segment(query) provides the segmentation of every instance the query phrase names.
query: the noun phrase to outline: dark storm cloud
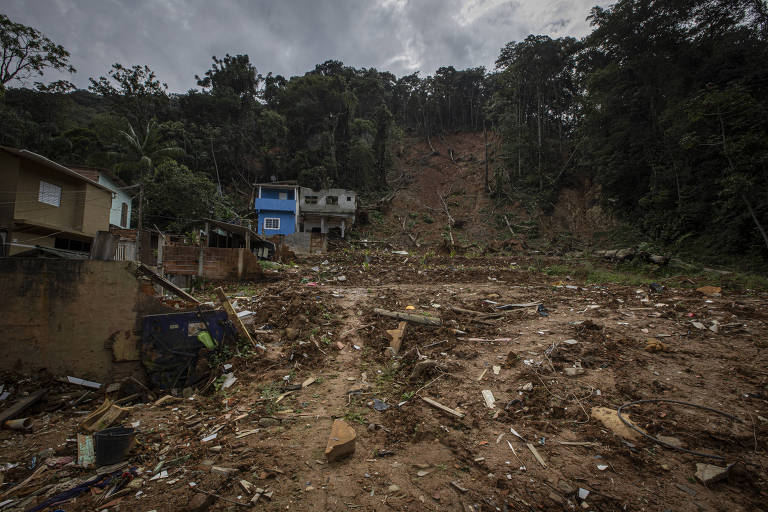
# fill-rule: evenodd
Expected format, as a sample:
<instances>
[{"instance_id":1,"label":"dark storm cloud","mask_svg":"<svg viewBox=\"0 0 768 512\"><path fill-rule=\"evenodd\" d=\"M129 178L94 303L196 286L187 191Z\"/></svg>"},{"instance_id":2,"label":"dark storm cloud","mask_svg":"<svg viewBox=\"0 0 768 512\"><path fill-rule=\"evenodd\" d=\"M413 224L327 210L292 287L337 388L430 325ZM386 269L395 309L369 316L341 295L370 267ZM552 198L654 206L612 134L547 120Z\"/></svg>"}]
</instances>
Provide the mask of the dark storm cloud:
<instances>
[{"instance_id":1,"label":"dark storm cloud","mask_svg":"<svg viewBox=\"0 0 768 512\"><path fill-rule=\"evenodd\" d=\"M314 0L285 0L263 1L233 0L5 0L0 10L13 20L36 28L72 52L71 63L79 70L70 80L80 87L87 87L88 78L106 74L112 63L149 65L172 91L185 91L196 86L193 75L204 73L210 66L212 55L247 53L260 72L290 76L304 73L325 60L336 59L356 67L374 67L401 75L419 71L424 75L433 73L439 66L452 65L458 69L480 66L492 67L500 48L509 41L521 40L531 33L541 33L556 37L568 35L582 36L589 30L585 17L596 0L340 0L325 2ZM47 74L46 80L61 78L55 74Z\"/></svg>"}]
</instances>

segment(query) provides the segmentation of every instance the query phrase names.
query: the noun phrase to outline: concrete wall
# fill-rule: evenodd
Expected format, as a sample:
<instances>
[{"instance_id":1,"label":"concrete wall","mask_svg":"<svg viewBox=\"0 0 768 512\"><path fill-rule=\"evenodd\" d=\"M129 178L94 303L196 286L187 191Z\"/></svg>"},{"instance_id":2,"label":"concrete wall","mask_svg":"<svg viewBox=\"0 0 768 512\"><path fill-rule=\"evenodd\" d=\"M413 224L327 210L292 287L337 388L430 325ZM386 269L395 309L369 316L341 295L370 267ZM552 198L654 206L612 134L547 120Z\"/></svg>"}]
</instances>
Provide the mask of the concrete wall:
<instances>
[{"instance_id":1,"label":"concrete wall","mask_svg":"<svg viewBox=\"0 0 768 512\"><path fill-rule=\"evenodd\" d=\"M39 258L2 258L0 262L0 287L7 298L0 302L0 345L3 355L0 359L0 368L9 370L34 371L45 369L56 375L70 375L102 382L110 382L131 374L142 374L139 359L140 319L143 315L173 311L140 292L140 286L130 263L122 262L55 260Z\"/></svg>"},{"instance_id":2,"label":"concrete wall","mask_svg":"<svg viewBox=\"0 0 768 512\"><path fill-rule=\"evenodd\" d=\"M259 279L262 275L262 269L257 256L243 248L226 248L204 247L202 251L203 262L202 267L202 277L213 280L234 279ZM201 248L196 246L178 245L169 244L164 246L162 265L164 274L175 275L199 275Z\"/></svg>"},{"instance_id":3,"label":"concrete wall","mask_svg":"<svg viewBox=\"0 0 768 512\"><path fill-rule=\"evenodd\" d=\"M299 255L314 254L319 254L327 252L327 236L318 233L299 232L288 235L282 235L269 238L268 240L276 245L277 252L281 252L279 248L285 247L289 250Z\"/></svg>"},{"instance_id":4,"label":"concrete wall","mask_svg":"<svg viewBox=\"0 0 768 512\"><path fill-rule=\"evenodd\" d=\"M353 214L356 210L356 192L351 190L333 188L316 191L303 186L300 190L300 197L299 212L306 212L329 213L349 213ZM337 198L337 204L328 204L328 198L330 196ZM316 203L307 203L307 196L318 198Z\"/></svg>"}]
</instances>

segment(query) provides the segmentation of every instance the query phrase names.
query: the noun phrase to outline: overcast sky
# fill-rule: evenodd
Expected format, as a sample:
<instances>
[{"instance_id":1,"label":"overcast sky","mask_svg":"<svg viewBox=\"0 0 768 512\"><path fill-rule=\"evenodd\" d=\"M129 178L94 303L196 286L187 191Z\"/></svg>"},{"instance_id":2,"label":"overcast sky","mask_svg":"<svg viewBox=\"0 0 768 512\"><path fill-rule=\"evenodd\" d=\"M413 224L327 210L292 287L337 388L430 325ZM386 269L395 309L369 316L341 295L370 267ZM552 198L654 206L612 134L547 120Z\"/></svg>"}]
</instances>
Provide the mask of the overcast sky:
<instances>
[{"instance_id":1,"label":"overcast sky","mask_svg":"<svg viewBox=\"0 0 768 512\"><path fill-rule=\"evenodd\" d=\"M260 73L272 72L288 77L305 73L326 60L335 59L355 67L374 67L401 76L418 70L424 75L433 73L439 66L452 65L458 69L480 66L492 67L501 47L510 41L522 41L529 33L581 37L590 30L586 19L592 5L609 3L596 0L206 0L1 0L0 11L15 21L34 27L71 52L71 63L79 72L67 78L79 87L88 87L88 78L106 74L112 63L149 65L173 92L182 92L195 87L194 74L203 74L210 66L212 55L247 53ZM48 73L47 81L61 77Z\"/></svg>"}]
</instances>

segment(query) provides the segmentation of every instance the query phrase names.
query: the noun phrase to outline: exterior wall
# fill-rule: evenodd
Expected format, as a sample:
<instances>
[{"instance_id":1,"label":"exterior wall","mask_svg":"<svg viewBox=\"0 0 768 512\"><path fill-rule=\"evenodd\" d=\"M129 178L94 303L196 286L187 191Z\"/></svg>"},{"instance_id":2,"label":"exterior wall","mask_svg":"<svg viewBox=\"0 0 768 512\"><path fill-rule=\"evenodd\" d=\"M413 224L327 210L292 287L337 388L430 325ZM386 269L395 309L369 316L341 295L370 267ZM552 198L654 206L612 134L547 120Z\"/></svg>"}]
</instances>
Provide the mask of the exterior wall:
<instances>
[{"instance_id":1,"label":"exterior wall","mask_svg":"<svg viewBox=\"0 0 768 512\"><path fill-rule=\"evenodd\" d=\"M316 191L302 186L300 190L299 212L306 212L329 213L348 213L353 214L356 210L356 192L344 189L327 189ZM338 205L327 204L328 196L334 196L338 198ZM306 201L307 196L313 196L318 198L317 203L309 204Z\"/></svg>"},{"instance_id":2,"label":"exterior wall","mask_svg":"<svg viewBox=\"0 0 768 512\"><path fill-rule=\"evenodd\" d=\"M295 214L293 213L277 211L260 211L258 214L258 228L257 233L261 235L270 236L280 234L290 234L296 232L296 223ZM264 218L280 218L280 229L276 230L271 229L267 230L264 229Z\"/></svg>"},{"instance_id":3,"label":"exterior wall","mask_svg":"<svg viewBox=\"0 0 768 512\"><path fill-rule=\"evenodd\" d=\"M0 230L5 230L10 231L13 224L14 209L16 198L16 191L19 174L19 159L7 153L0 151L0 191Z\"/></svg>"},{"instance_id":4,"label":"exterior wall","mask_svg":"<svg viewBox=\"0 0 768 512\"><path fill-rule=\"evenodd\" d=\"M261 189L261 194L260 198L267 199L280 199L280 193L286 193L286 200L295 201L295 189L283 189L263 187Z\"/></svg>"},{"instance_id":5,"label":"exterior wall","mask_svg":"<svg viewBox=\"0 0 768 512\"><path fill-rule=\"evenodd\" d=\"M327 252L327 237L323 234L304 232L298 232L288 235L276 236L268 239L278 248L276 252L280 253L283 247L296 254L302 255L313 254L321 254Z\"/></svg>"},{"instance_id":6,"label":"exterior wall","mask_svg":"<svg viewBox=\"0 0 768 512\"><path fill-rule=\"evenodd\" d=\"M56 260L40 258L2 258L0 262L0 286L11 300L0 301L0 329L4 333L1 340L3 356L0 360L0 368L8 370L37 371L44 368L56 375L70 375L106 383L129 374L142 374L139 363L140 320L143 315L173 311L141 292L131 264L123 262Z\"/></svg>"},{"instance_id":7,"label":"exterior wall","mask_svg":"<svg viewBox=\"0 0 768 512\"><path fill-rule=\"evenodd\" d=\"M14 216L15 219L22 219L28 222L58 227L67 230L82 231L84 201L86 192L86 183L70 177L32 161L20 159L20 167ZM60 206L54 206L39 202L39 189L41 180L62 187ZM103 194L108 195L103 191L99 191Z\"/></svg>"},{"instance_id":8,"label":"exterior wall","mask_svg":"<svg viewBox=\"0 0 768 512\"><path fill-rule=\"evenodd\" d=\"M98 231L109 231L109 226L110 210L112 202L112 194L87 183L85 185L85 199L83 203L81 231L90 236L95 236Z\"/></svg>"},{"instance_id":9,"label":"exterior wall","mask_svg":"<svg viewBox=\"0 0 768 512\"><path fill-rule=\"evenodd\" d=\"M100 172L97 181L111 190L116 194L111 202L111 207L109 217L109 224L125 228L130 228L132 205L132 198L126 191L122 190L105 175ZM127 218L126 225L121 224L122 210L122 205L124 202L127 206Z\"/></svg>"},{"instance_id":10,"label":"exterior wall","mask_svg":"<svg viewBox=\"0 0 768 512\"><path fill-rule=\"evenodd\" d=\"M225 248L203 247L202 252L203 261L202 270L202 278L216 280L244 278L249 279L259 279L262 275L262 270L257 256L243 248ZM168 244L164 246L162 265L164 274L177 275L199 275L200 261L201 248L197 246Z\"/></svg>"}]
</instances>

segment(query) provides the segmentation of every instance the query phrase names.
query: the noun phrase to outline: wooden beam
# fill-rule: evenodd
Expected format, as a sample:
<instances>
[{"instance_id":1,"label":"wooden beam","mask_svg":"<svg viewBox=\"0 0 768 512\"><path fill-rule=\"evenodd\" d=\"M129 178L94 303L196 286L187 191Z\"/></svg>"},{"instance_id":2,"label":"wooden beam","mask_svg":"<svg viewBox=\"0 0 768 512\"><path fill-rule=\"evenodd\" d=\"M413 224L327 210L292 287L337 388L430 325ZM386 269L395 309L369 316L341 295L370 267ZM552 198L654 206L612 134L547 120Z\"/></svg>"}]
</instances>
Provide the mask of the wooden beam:
<instances>
[{"instance_id":1,"label":"wooden beam","mask_svg":"<svg viewBox=\"0 0 768 512\"><path fill-rule=\"evenodd\" d=\"M226 312L230 320L234 325L240 335L251 343L251 345L258 348L258 346L255 341L251 338L250 334L235 311L225 294L222 287L218 287L214 290L220 303Z\"/></svg>"},{"instance_id":2,"label":"wooden beam","mask_svg":"<svg viewBox=\"0 0 768 512\"><path fill-rule=\"evenodd\" d=\"M18 401L11 406L0 412L0 425L4 424L6 420L12 419L24 410L42 398L47 393L48 389L42 389L23 399Z\"/></svg>"},{"instance_id":3,"label":"wooden beam","mask_svg":"<svg viewBox=\"0 0 768 512\"><path fill-rule=\"evenodd\" d=\"M455 410L443 405L436 401L426 397L422 396L421 399L430 405L441 410L459 418L464 418L465 414L459 412Z\"/></svg>"},{"instance_id":4,"label":"wooden beam","mask_svg":"<svg viewBox=\"0 0 768 512\"><path fill-rule=\"evenodd\" d=\"M196 304L202 304L199 300L156 273L144 264L140 263L137 269L142 273L165 289L187 300Z\"/></svg>"},{"instance_id":5,"label":"wooden beam","mask_svg":"<svg viewBox=\"0 0 768 512\"><path fill-rule=\"evenodd\" d=\"M440 318L419 315L400 312L394 312L378 308L374 308L374 313L380 315L407 321L409 322L435 326L441 326L442 322Z\"/></svg>"},{"instance_id":6,"label":"wooden beam","mask_svg":"<svg viewBox=\"0 0 768 512\"><path fill-rule=\"evenodd\" d=\"M388 335L392 338L388 349L394 357L399 351L404 337L407 322L402 320L399 324L397 329L391 330L386 331Z\"/></svg>"}]
</instances>

